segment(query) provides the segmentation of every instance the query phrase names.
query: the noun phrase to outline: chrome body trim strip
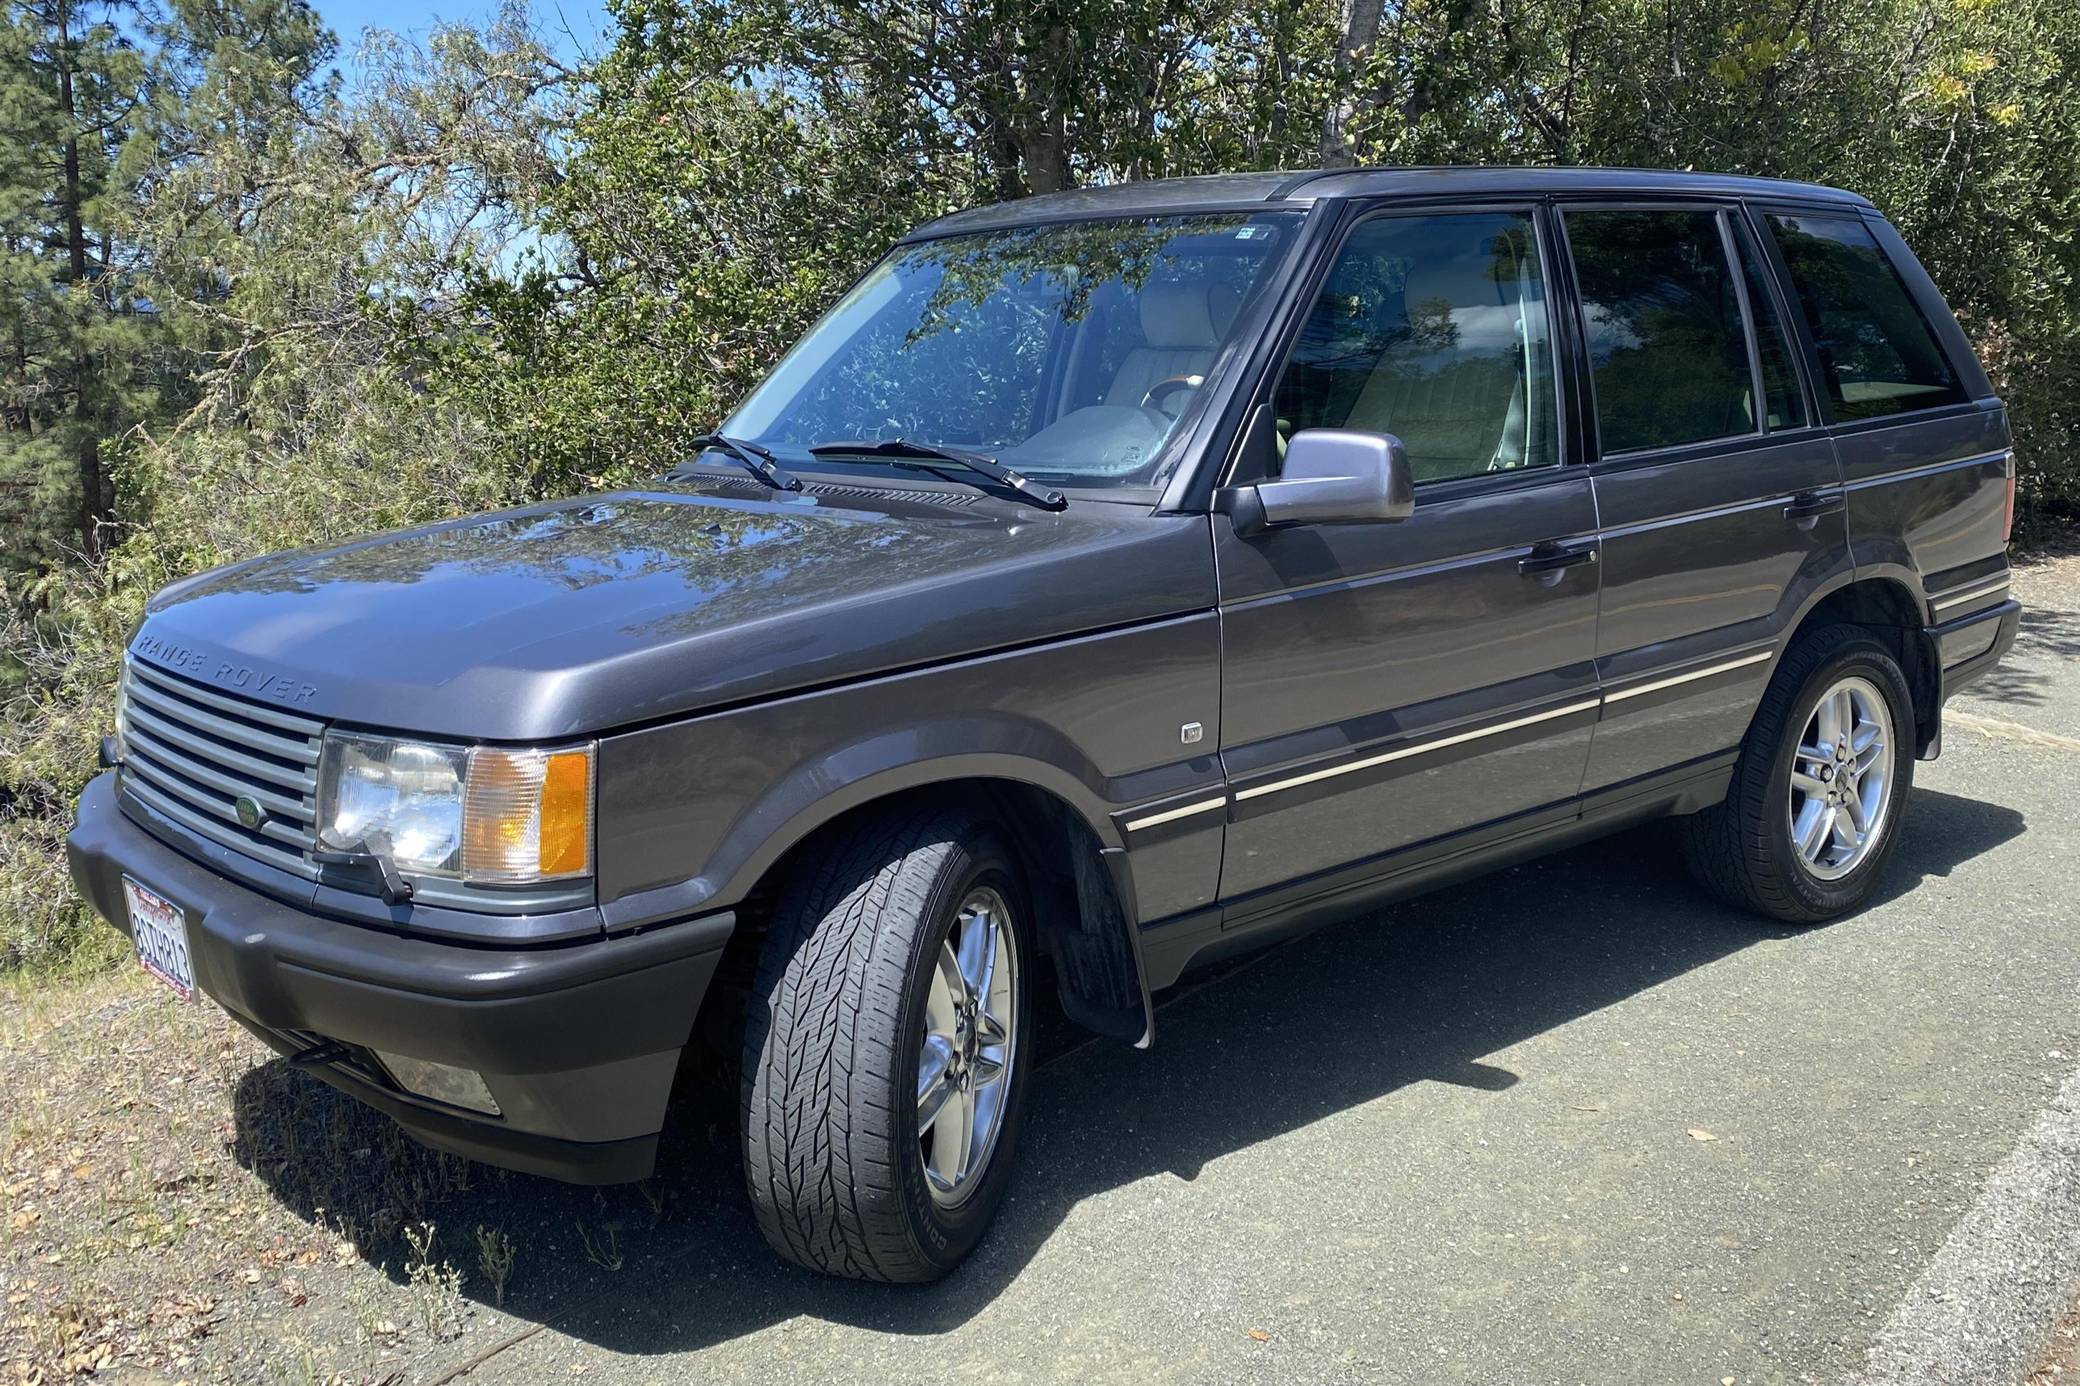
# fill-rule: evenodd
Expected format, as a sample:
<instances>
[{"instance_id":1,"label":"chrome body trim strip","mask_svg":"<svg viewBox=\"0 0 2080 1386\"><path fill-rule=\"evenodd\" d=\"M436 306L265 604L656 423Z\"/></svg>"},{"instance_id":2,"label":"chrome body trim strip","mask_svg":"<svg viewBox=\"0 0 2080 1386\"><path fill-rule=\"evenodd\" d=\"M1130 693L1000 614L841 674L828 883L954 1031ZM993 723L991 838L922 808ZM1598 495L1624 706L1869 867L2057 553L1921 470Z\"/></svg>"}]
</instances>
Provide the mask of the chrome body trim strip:
<instances>
[{"instance_id":1,"label":"chrome body trim strip","mask_svg":"<svg viewBox=\"0 0 2080 1386\"><path fill-rule=\"evenodd\" d=\"M1224 793L1222 797L1193 804L1126 821L1122 825L1125 831L1131 832L1226 807L1228 801Z\"/></svg>"},{"instance_id":2,"label":"chrome body trim strip","mask_svg":"<svg viewBox=\"0 0 2080 1386\"><path fill-rule=\"evenodd\" d=\"M1774 653L1774 646L1728 661L1605 693L1602 698L1606 704L1612 703L1720 674L1769 659Z\"/></svg>"},{"instance_id":3,"label":"chrome body trim strip","mask_svg":"<svg viewBox=\"0 0 2080 1386\"><path fill-rule=\"evenodd\" d=\"M1390 751L1236 791L1234 798L1239 801L1350 773L1427 752L1599 708L1602 699L1594 698L1452 735L1401 746Z\"/></svg>"},{"instance_id":4,"label":"chrome body trim strip","mask_svg":"<svg viewBox=\"0 0 2080 1386\"><path fill-rule=\"evenodd\" d=\"M2011 586L2012 575L2006 571L1994 578L1989 579L1940 595L1931 595L1932 605L1937 612L1969 601L1982 599L2006 590Z\"/></svg>"}]
</instances>

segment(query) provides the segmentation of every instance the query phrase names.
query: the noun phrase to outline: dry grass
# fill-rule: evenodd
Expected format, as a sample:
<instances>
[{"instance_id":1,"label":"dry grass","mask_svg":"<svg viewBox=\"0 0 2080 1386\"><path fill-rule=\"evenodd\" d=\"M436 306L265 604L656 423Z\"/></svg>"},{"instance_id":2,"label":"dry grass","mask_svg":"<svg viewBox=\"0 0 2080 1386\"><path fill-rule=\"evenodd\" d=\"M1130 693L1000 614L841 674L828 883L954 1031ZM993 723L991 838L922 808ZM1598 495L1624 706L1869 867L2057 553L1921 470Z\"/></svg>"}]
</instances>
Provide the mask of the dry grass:
<instances>
[{"instance_id":1,"label":"dry grass","mask_svg":"<svg viewBox=\"0 0 2080 1386\"><path fill-rule=\"evenodd\" d=\"M125 1367L200 1379L378 1381L445 1351L476 1312L461 1292L471 1238L441 1232L443 1206L478 1180L508 1177L413 1145L391 1124L283 1065L211 1006L179 1004L144 976L128 969L65 981L11 981L0 989L0 1090L7 1094L0 1136L0 1225L7 1229L0 1339L0 1380L50 1383Z\"/></svg>"},{"instance_id":2,"label":"dry grass","mask_svg":"<svg viewBox=\"0 0 2080 1386\"><path fill-rule=\"evenodd\" d=\"M688 1128L669 1179L619 1189L584 1189L486 1167L418 1147L390 1121L281 1061L211 1004L184 1004L130 964L63 977L0 976L0 1384L53 1383L143 1374L183 1381L385 1383L427 1378L520 1326L623 1285L631 1257L653 1260L689 1246L667 1214L734 1182L734 1132Z\"/></svg>"}]
</instances>

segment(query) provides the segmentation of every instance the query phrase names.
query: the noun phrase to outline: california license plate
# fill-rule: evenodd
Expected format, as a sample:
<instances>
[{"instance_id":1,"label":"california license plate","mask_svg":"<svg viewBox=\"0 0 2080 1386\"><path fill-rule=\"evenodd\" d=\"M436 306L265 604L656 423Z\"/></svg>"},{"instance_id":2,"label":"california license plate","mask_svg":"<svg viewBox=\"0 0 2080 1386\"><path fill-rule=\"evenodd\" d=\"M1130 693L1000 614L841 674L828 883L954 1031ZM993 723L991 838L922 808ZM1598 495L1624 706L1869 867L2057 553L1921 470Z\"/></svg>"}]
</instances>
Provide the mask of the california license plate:
<instances>
[{"instance_id":1,"label":"california license plate","mask_svg":"<svg viewBox=\"0 0 2080 1386\"><path fill-rule=\"evenodd\" d=\"M127 876L123 880L132 935L139 960L143 968L168 986L184 1000L192 1000L195 989L184 915L179 907Z\"/></svg>"}]
</instances>

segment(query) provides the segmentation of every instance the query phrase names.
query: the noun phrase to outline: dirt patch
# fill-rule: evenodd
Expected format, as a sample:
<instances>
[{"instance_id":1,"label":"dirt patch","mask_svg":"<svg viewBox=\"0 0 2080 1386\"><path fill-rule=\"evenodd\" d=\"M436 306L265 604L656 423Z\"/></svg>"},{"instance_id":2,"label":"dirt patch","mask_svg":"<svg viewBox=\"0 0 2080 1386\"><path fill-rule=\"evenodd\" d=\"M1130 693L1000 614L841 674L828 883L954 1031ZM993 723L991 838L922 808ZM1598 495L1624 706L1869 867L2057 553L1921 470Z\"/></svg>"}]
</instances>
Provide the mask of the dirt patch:
<instances>
[{"instance_id":1,"label":"dirt patch","mask_svg":"<svg viewBox=\"0 0 2080 1386\"><path fill-rule=\"evenodd\" d=\"M0 1225L7 1232L0 1267L0 1382L43 1383L138 1373L224 1381L376 1382L423 1377L524 1325L500 1308L510 1303L538 1321L560 1303L612 1282L626 1257L666 1215L674 1194L663 1184L580 1190L423 1150L390 1122L282 1062L209 1004L185 1005L130 968L103 978L0 989Z\"/></svg>"},{"instance_id":2,"label":"dirt patch","mask_svg":"<svg viewBox=\"0 0 2080 1386\"><path fill-rule=\"evenodd\" d=\"M2075 1311L2054 1329L2041 1360L2024 1382L2024 1386L2059 1386L2080 1381L2080 1306L2076 1306Z\"/></svg>"}]
</instances>

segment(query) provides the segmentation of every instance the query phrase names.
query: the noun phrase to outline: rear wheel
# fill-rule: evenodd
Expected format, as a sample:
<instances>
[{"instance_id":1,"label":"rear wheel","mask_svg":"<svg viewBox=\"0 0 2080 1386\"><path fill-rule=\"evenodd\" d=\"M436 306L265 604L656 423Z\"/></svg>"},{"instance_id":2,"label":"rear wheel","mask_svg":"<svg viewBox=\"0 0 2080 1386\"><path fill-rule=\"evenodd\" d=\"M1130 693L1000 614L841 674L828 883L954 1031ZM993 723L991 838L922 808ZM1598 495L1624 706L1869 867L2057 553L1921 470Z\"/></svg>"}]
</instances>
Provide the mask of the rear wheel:
<instances>
[{"instance_id":1,"label":"rear wheel","mask_svg":"<svg viewBox=\"0 0 2080 1386\"><path fill-rule=\"evenodd\" d=\"M1686 857L1696 878L1721 898L1789 923L1818 923L1866 903L1895 846L1913 766L1911 694L1898 664L1884 644L1860 626L1833 626L1802 636L1783 660L1758 709L1724 802L1680 822Z\"/></svg>"},{"instance_id":2,"label":"rear wheel","mask_svg":"<svg viewBox=\"0 0 2080 1386\"><path fill-rule=\"evenodd\" d=\"M1032 925L1016 863L994 829L972 817L929 808L889 814L842 830L786 890L765 945L747 1024L744 1060L744 1153L749 1191L760 1229L781 1256L809 1268L868 1280L934 1280L956 1265L983 1235L1006 1191L1026 1085Z\"/></svg>"}]
</instances>

